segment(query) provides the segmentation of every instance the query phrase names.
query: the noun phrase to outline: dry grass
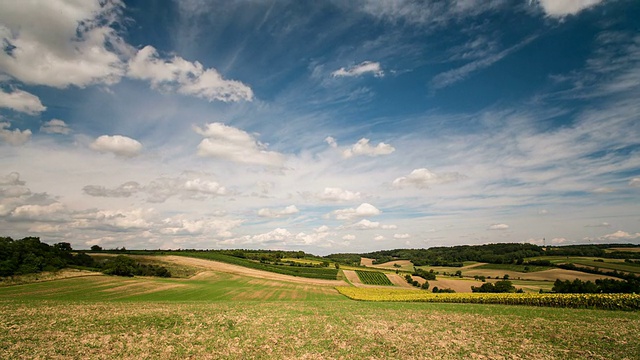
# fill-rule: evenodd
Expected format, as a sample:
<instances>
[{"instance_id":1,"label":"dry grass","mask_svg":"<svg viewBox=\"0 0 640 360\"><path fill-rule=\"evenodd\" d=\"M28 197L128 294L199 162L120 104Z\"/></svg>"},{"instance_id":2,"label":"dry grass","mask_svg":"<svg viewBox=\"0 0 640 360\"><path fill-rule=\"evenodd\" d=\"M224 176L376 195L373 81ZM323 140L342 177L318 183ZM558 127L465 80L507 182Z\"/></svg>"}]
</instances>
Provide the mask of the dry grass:
<instances>
[{"instance_id":1,"label":"dry grass","mask_svg":"<svg viewBox=\"0 0 640 360\"><path fill-rule=\"evenodd\" d=\"M592 274L572 270L558 269L552 269L528 273L505 270L479 269L473 269L462 272L466 276L484 276L494 278L502 278L506 273L510 279L519 279L537 281L549 281L553 282L557 279L564 280L570 280L579 279L585 281L590 281L594 282L597 279L602 279L607 278L616 279L616 278L604 275Z\"/></svg>"},{"instance_id":2,"label":"dry grass","mask_svg":"<svg viewBox=\"0 0 640 360\"><path fill-rule=\"evenodd\" d=\"M343 301L339 302L282 302L272 303L248 302L196 304L146 303L100 303L94 304L47 302L36 303L0 302L0 358L7 359L320 359L423 359L427 358L450 359L567 359L637 359L640 355L640 345L636 340L640 327L640 318L637 313L615 313L602 311L546 309L473 305L437 304L382 304Z\"/></svg>"}]
</instances>

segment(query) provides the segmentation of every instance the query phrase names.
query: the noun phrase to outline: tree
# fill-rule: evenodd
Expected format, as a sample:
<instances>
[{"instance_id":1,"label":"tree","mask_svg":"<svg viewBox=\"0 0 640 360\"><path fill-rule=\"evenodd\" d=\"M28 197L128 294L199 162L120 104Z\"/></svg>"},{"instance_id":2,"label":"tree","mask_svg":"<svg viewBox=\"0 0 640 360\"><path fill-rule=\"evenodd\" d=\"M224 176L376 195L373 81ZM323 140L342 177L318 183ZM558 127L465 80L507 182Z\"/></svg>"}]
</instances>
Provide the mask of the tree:
<instances>
[{"instance_id":1,"label":"tree","mask_svg":"<svg viewBox=\"0 0 640 360\"><path fill-rule=\"evenodd\" d=\"M422 284L421 289L428 290L429 288L429 283L430 282L426 281Z\"/></svg>"},{"instance_id":2,"label":"tree","mask_svg":"<svg viewBox=\"0 0 640 360\"><path fill-rule=\"evenodd\" d=\"M91 251L101 251L103 250L102 247L101 247L98 245L94 245L90 247Z\"/></svg>"}]
</instances>

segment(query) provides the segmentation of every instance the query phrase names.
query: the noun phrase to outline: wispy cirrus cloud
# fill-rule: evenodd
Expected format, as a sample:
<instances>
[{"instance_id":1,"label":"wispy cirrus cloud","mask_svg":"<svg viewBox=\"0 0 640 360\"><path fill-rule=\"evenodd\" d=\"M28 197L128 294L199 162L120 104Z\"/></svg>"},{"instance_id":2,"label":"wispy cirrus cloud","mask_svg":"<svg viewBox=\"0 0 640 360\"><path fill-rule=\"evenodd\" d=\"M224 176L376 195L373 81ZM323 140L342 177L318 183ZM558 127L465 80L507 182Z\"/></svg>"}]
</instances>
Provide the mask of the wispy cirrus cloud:
<instances>
[{"instance_id":1,"label":"wispy cirrus cloud","mask_svg":"<svg viewBox=\"0 0 640 360\"><path fill-rule=\"evenodd\" d=\"M365 61L361 63L353 66L347 67L343 67L331 73L333 77L357 77L369 73L373 74L376 77L383 77L384 73L379 62Z\"/></svg>"}]
</instances>

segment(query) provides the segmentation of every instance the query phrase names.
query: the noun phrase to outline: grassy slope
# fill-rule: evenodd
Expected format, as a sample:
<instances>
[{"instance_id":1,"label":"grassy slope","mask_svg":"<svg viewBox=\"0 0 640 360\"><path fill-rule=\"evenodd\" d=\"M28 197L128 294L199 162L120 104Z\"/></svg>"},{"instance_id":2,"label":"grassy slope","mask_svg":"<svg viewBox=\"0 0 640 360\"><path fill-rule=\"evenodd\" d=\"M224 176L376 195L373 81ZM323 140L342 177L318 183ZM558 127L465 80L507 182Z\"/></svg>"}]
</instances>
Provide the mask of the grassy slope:
<instances>
[{"instance_id":1,"label":"grassy slope","mask_svg":"<svg viewBox=\"0 0 640 360\"><path fill-rule=\"evenodd\" d=\"M214 358L353 358L430 358L453 359L473 357L549 359L558 358L640 358L640 344L636 340L640 327L640 313L490 305L399 303L368 303L348 300L331 288L303 285L208 272L191 279L157 279L96 276L61 280L0 288L0 358L12 359L45 357L102 359L113 358L133 359L148 358L180 359L188 357L201 359Z\"/></svg>"}]
</instances>

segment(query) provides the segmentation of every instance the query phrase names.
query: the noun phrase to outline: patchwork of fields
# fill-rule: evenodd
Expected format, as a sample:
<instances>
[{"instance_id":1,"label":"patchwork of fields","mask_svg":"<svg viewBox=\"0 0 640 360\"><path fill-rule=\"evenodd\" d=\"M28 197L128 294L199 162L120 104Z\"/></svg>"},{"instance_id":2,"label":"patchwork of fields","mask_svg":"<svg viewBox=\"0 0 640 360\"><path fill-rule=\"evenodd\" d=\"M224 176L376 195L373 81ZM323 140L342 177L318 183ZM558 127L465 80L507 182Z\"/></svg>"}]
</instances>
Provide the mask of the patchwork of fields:
<instances>
[{"instance_id":1,"label":"patchwork of fields","mask_svg":"<svg viewBox=\"0 0 640 360\"><path fill-rule=\"evenodd\" d=\"M0 359L34 359L39 358L138 359L152 358L175 359L194 358L201 359L276 358L280 359L383 358L423 359L502 358L555 359L560 358L601 359L640 359L640 343L636 342L640 329L640 312L544 308L478 304L455 304L352 301L337 292L335 286L346 282L334 280L308 279L245 269L201 259L185 259L167 257L154 259L187 268L198 275L183 279L127 278L96 275L0 287ZM407 289L408 293L419 294L427 292Z\"/></svg>"}]
</instances>

